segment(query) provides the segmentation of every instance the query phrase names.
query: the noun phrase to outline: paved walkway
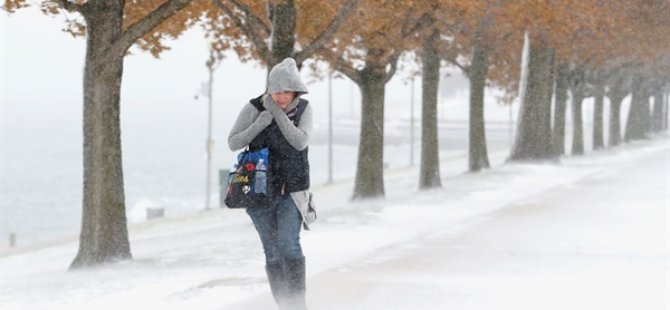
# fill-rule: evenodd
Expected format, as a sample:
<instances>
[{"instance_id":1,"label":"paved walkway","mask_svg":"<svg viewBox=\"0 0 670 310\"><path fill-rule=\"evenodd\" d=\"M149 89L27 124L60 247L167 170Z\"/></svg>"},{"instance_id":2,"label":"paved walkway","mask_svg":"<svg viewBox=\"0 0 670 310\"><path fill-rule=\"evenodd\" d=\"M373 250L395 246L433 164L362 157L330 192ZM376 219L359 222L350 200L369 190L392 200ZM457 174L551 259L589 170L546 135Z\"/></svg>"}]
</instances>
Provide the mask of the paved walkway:
<instances>
[{"instance_id":1,"label":"paved walkway","mask_svg":"<svg viewBox=\"0 0 670 310\"><path fill-rule=\"evenodd\" d=\"M308 280L308 305L311 310L340 309L544 309L668 309L670 285L668 256L670 187L670 156L666 150L648 155L642 162L591 176L574 183L547 191L524 201L445 229L420 236L409 242L386 247L354 263L312 276ZM227 309L276 309L269 294Z\"/></svg>"}]
</instances>

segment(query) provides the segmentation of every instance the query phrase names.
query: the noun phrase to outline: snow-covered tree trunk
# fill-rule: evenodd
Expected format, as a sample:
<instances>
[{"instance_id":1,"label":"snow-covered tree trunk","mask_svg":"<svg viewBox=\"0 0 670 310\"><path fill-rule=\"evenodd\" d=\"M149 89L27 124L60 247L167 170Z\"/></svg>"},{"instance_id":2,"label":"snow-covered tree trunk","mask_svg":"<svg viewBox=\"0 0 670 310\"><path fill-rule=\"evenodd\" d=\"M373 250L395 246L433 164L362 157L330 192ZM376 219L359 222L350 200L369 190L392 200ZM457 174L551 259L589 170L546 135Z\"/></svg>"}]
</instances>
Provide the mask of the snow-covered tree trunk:
<instances>
[{"instance_id":1,"label":"snow-covered tree trunk","mask_svg":"<svg viewBox=\"0 0 670 310\"><path fill-rule=\"evenodd\" d=\"M572 108L573 136L571 154L574 155L584 155L583 125L582 116L583 97L575 94L572 100Z\"/></svg>"},{"instance_id":2,"label":"snow-covered tree trunk","mask_svg":"<svg viewBox=\"0 0 670 310\"><path fill-rule=\"evenodd\" d=\"M87 44L84 75L83 157L84 161L83 211L79 250L71 266L73 268L132 258L127 231L121 148L120 117L120 95L124 55L109 53L114 43L120 37L124 1L107 1L104 7L86 14L87 28Z\"/></svg>"},{"instance_id":3,"label":"snow-covered tree trunk","mask_svg":"<svg viewBox=\"0 0 670 310\"><path fill-rule=\"evenodd\" d=\"M625 75L619 75L614 81L612 85L610 85L607 93L610 103L609 130L609 146L611 147L619 145L622 140L620 114L621 116L621 105L628 92L625 86L626 82L626 78Z\"/></svg>"},{"instance_id":4,"label":"snow-covered tree trunk","mask_svg":"<svg viewBox=\"0 0 670 310\"><path fill-rule=\"evenodd\" d=\"M610 100L610 114L609 121L610 119L609 128L609 146L611 147L616 146L620 144L622 139L621 130L621 124L620 120L621 110L621 105L624 98L622 97L617 97L609 96Z\"/></svg>"},{"instance_id":5,"label":"snow-covered tree trunk","mask_svg":"<svg viewBox=\"0 0 670 310\"><path fill-rule=\"evenodd\" d=\"M552 138L552 144L554 156L562 156L565 152L565 133L566 111L566 105L568 97L569 82L568 79L568 68L566 64L562 63L557 66L556 75L555 95Z\"/></svg>"},{"instance_id":6,"label":"snow-covered tree trunk","mask_svg":"<svg viewBox=\"0 0 670 310\"><path fill-rule=\"evenodd\" d=\"M652 132L658 132L663 130L664 102L663 97L663 92L662 83L657 83L653 89L653 94L654 102L652 116Z\"/></svg>"},{"instance_id":7,"label":"snow-covered tree trunk","mask_svg":"<svg viewBox=\"0 0 670 310\"><path fill-rule=\"evenodd\" d=\"M584 90L585 84L584 75L580 73L576 75L571 86L572 100L572 115L573 135L571 155L584 155L584 141L582 113L582 108L584 97Z\"/></svg>"},{"instance_id":8,"label":"snow-covered tree trunk","mask_svg":"<svg viewBox=\"0 0 670 310\"><path fill-rule=\"evenodd\" d=\"M473 48L471 64L468 74L470 91L469 134L469 171L477 171L490 167L487 152L484 115L484 95L486 83L486 77L488 69L488 57L485 51L479 47Z\"/></svg>"},{"instance_id":9,"label":"snow-covered tree trunk","mask_svg":"<svg viewBox=\"0 0 670 310\"><path fill-rule=\"evenodd\" d=\"M439 37L439 33L435 30L431 35L426 38L423 43L422 58L422 116L421 157L419 183L419 188L422 189L441 187L439 156L439 150L437 118L437 97L439 85L439 76L440 62L435 45L436 41Z\"/></svg>"},{"instance_id":10,"label":"snow-covered tree trunk","mask_svg":"<svg viewBox=\"0 0 670 310\"><path fill-rule=\"evenodd\" d=\"M384 196L383 166L384 150L384 104L386 77L386 65L368 62L365 67L360 73L360 78L357 82L362 95L362 113L357 166L353 199L370 198Z\"/></svg>"},{"instance_id":11,"label":"snow-covered tree trunk","mask_svg":"<svg viewBox=\"0 0 670 310\"><path fill-rule=\"evenodd\" d=\"M626 126L626 130L624 136L624 141L627 142L646 138L646 134L649 130L650 113L649 110L649 97L645 89L645 78L639 75L633 78L631 103Z\"/></svg>"},{"instance_id":12,"label":"snow-covered tree trunk","mask_svg":"<svg viewBox=\"0 0 670 310\"><path fill-rule=\"evenodd\" d=\"M663 110L662 114L663 122L662 129L667 130L670 116L670 83L669 81L665 88L665 93L664 97L665 99L663 105Z\"/></svg>"},{"instance_id":13,"label":"snow-covered tree trunk","mask_svg":"<svg viewBox=\"0 0 670 310\"><path fill-rule=\"evenodd\" d=\"M187 5L192 0L171 0L167 1L138 21L125 28L123 24L125 0L108 0L106 1L88 1L82 4L66 1L62 1L68 11L76 11L82 14L86 22L86 54L84 72L83 125L83 206L79 248L77 254L70 267L72 269L132 258L128 236L123 175L120 118L120 99L124 57L128 49L138 39L150 32L162 22Z\"/></svg>"},{"instance_id":14,"label":"snow-covered tree trunk","mask_svg":"<svg viewBox=\"0 0 670 310\"><path fill-rule=\"evenodd\" d=\"M509 160L513 161L536 160L548 160L556 157L552 151L551 126L551 95L548 85L551 81L552 57L552 50L541 43L530 41L527 82L523 94L516 137Z\"/></svg>"},{"instance_id":15,"label":"snow-covered tree trunk","mask_svg":"<svg viewBox=\"0 0 670 310\"><path fill-rule=\"evenodd\" d=\"M604 83L599 79L596 83L594 93L594 104L593 127L593 150L602 149L604 146L603 120L604 100Z\"/></svg>"},{"instance_id":16,"label":"snow-covered tree trunk","mask_svg":"<svg viewBox=\"0 0 670 310\"><path fill-rule=\"evenodd\" d=\"M670 93L666 91L665 95L664 96L665 98L663 106L663 111L664 109L663 116L663 124L662 128L667 131L670 115ZM667 86L668 89L670 89L670 86Z\"/></svg>"}]
</instances>

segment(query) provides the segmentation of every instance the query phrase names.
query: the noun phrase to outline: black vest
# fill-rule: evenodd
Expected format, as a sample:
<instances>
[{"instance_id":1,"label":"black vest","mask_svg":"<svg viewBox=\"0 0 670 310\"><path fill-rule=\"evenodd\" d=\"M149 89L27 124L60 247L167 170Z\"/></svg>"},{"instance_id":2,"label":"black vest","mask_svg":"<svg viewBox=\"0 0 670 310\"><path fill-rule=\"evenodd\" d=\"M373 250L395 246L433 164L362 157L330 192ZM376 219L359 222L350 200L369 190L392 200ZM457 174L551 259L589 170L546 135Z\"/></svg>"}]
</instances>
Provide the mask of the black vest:
<instances>
[{"instance_id":1,"label":"black vest","mask_svg":"<svg viewBox=\"0 0 670 310\"><path fill-rule=\"evenodd\" d=\"M270 194L275 195L281 195L305 190L309 189L310 185L308 154L308 147L301 151L294 149L288 142L281 132L275 120L253 139L249 145L250 150L255 150L265 147L269 147L269 158L268 189ZM287 115L294 125L298 126L301 117L309 101L300 98L297 107L287 113ZM250 100L250 104L254 105L259 112L264 111L262 96Z\"/></svg>"}]
</instances>

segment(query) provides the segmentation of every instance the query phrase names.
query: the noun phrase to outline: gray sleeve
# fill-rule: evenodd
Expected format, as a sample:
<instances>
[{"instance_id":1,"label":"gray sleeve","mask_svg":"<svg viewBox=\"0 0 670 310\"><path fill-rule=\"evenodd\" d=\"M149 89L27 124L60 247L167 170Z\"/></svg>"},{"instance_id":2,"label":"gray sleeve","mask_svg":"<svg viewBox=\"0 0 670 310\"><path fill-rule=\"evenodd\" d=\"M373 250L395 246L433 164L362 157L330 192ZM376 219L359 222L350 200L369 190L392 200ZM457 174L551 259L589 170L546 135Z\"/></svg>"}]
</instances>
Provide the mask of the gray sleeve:
<instances>
[{"instance_id":1,"label":"gray sleeve","mask_svg":"<svg viewBox=\"0 0 670 310\"><path fill-rule=\"evenodd\" d=\"M302 114L297 128L283 111L279 109L269 109L278 125L281 132L291 146L299 151L303 150L307 147L313 128L313 118L311 106L308 104Z\"/></svg>"},{"instance_id":2,"label":"gray sleeve","mask_svg":"<svg viewBox=\"0 0 670 310\"><path fill-rule=\"evenodd\" d=\"M229 134L228 141L229 148L233 151L241 149L247 146L272 120L271 116L264 113L269 117L258 117L262 114L251 104L246 104L241 111Z\"/></svg>"}]
</instances>

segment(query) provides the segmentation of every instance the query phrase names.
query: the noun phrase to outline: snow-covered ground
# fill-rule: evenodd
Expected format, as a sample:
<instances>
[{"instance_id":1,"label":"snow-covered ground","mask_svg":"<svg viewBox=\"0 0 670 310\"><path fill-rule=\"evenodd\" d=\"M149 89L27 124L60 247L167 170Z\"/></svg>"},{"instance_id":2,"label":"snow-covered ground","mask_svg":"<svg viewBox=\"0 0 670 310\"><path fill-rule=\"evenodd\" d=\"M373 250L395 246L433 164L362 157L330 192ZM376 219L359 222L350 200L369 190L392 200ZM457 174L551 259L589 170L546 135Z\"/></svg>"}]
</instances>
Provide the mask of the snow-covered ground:
<instances>
[{"instance_id":1,"label":"snow-covered ground","mask_svg":"<svg viewBox=\"0 0 670 310\"><path fill-rule=\"evenodd\" d=\"M669 278L670 141L667 135L580 157L563 158L560 164L503 164L507 151L492 152L493 169L479 174L462 173L467 159L459 155L441 162L442 190L417 191L418 167L393 169L385 172L386 198L349 203L353 181L347 180L313 188L320 212L318 221L301 238L308 263L308 304L313 309L669 309ZM273 309L265 278L261 245L246 213L235 210L216 210L135 224L130 232L134 261L68 273L66 269L76 252L77 240L59 240L50 244L3 251L1 260L1 309Z\"/></svg>"}]
</instances>

